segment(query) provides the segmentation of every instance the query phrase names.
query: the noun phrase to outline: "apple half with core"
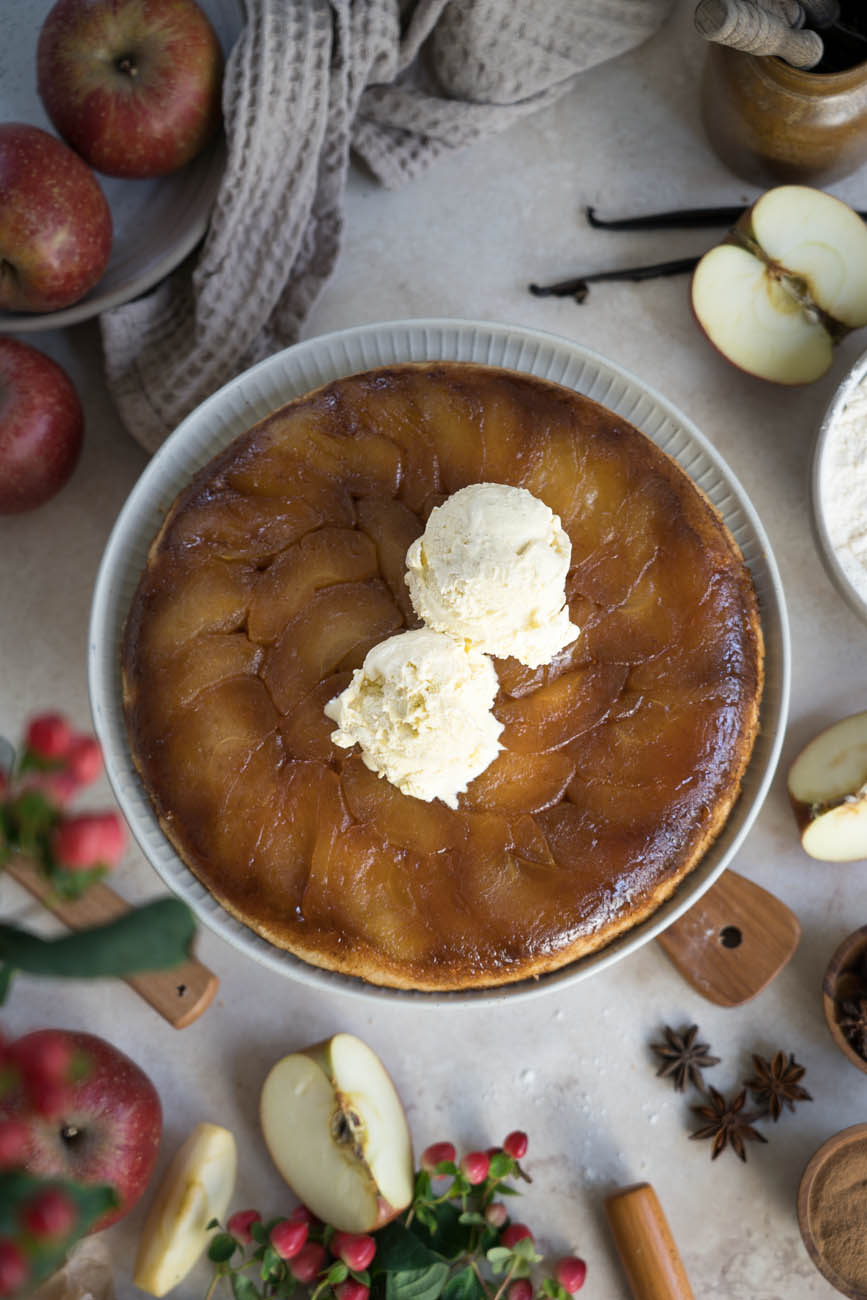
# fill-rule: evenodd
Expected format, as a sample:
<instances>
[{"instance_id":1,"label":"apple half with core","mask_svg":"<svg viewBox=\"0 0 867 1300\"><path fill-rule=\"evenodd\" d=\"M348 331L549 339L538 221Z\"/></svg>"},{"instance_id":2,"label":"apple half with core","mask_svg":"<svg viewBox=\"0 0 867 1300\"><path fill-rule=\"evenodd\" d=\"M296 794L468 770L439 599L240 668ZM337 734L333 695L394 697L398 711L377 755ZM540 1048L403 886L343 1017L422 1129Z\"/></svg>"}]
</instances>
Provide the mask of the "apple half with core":
<instances>
[{"instance_id":1,"label":"apple half with core","mask_svg":"<svg viewBox=\"0 0 867 1300\"><path fill-rule=\"evenodd\" d=\"M71 148L45 131L25 123L1 123L0 128L0 310L12 312L52 312L77 302L101 277L109 259L113 230L109 207L94 173Z\"/></svg>"},{"instance_id":2,"label":"apple half with core","mask_svg":"<svg viewBox=\"0 0 867 1300\"><path fill-rule=\"evenodd\" d=\"M742 216L725 242L706 252L693 273L691 295L693 311L705 334L726 359L752 375L782 384L803 384L817 379L831 367L834 346L848 333L867 324L867 226L853 209L837 198L810 187L791 185L770 189Z\"/></svg>"},{"instance_id":3,"label":"apple half with core","mask_svg":"<svg viewBox=\"0 0 867 1300\"><path fill-rule=\"evenodd\" d=\"M837 722L821 732L801 751L790 767L787 782L789 795L801 833L802 846L811 857L828 862L841 862L867 859L867 712L862 712Z\"/></svg>"},{"instance_id":4,"label":"apple half with core","mask_svg":"<svg viewBox=\"0 0 867 1300\"><path fill-rule=\"evenodd\" d=\"M123 1217L140 1198L153 1171L161 1136L162 1122L161 1104L154 1085L137 1064L106 1040L84 1032L59 1030L38 1030L16 1041L16 1048L37 1051L41 1040L63 1038L75 1056L83 1057L87 1067L79 1081L66 1085L67 1099L61 1114L46 1117L33 1111L21 1090L0 1099L0 1120L16 1119L27 1129L28 1141L24 1167L29 1173L92 1185L112 1185L118 1197L118 1206L95 1223L90 1231L97 1231Z\"/></svg>"},{"instance_id":5,"label":"apple half with core","mask_svg":"<svg viewBox=\"0 0 867 1300\"><path fill-rule=\"evenodd\" d=\"M93 167L108 175L131 178L156 177L176 171L199 153L219 128L223 56L212 24L195 0L57 0L41 27L37 49L38 93L58 133Z\"/></svg>"},{"instance_id":6,"label":"apple half with core","mask_svg":"<svg viewBox=\"0 0 867 1300\"><path fill-rule=\"evenodd\" d=\"M133 1280L135 1286L159 1298L181 1282L205 1251L211 1235L207 1225L214 1219L223 1219L234 1191L237 1166L237 1148L233 1133L217 1125L200 1123L176 1153L157 1190L141 1233Z\"/></svg>"},{"instance_id":7,"label":"apple half with core","mask_svg":"<svg viewBox=\"0 0 867 1300\"><path fill-rule=\"evenodd\" d=\"M341 1231L365 1234L386 1224L410 1204L415 1187L411 1138L403 1106L383 1063L370 1047L353 1035L341 1033L324 1042L283 1057L271 1070L261 1091L260 1120L264 1139L276 1167L299 1199L314 1215Z\"/></svg>"}]
</instances>

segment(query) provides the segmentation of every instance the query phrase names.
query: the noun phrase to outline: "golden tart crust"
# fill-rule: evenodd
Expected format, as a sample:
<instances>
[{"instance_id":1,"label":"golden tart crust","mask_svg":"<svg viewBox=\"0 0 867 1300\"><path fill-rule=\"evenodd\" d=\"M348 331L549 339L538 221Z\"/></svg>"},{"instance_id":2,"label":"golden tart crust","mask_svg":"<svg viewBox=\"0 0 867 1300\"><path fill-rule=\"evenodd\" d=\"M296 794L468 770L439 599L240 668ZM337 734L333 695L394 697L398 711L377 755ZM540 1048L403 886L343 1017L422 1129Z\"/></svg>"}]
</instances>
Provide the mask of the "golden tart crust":
<instances>
[{"instance_id":1,"label":"golden tart crust","mask_svg":"<svg viewBox=\"0 0 867 1300\"><path fill-rule=\"evenodd\" d=\"M163 828L185 862L229 912L274 944L320 966L400 989L447 990L494 986L551 971L601 947L651 914L701 858L720 830L737 797L756 734L763 673L762 637L753 585L737 546L715 511L676 463L629 423L576 392L524 374L456 362L394 366L344 378L294 401L246 432L204 468L174 502L154 542L127 620L123 649L124 700L132 754ZM482 480L529 488L558 514L574 546L566 594L581 636L543 668L531 670L512 660L495 660L501 687L495 706L506 748L460 799L459 810L410 798L368 771L356 751L336 748L323 709L377 641L415 623L403 578L405 554L434 505L462 486Z\"/></svg>"}]
</instances>

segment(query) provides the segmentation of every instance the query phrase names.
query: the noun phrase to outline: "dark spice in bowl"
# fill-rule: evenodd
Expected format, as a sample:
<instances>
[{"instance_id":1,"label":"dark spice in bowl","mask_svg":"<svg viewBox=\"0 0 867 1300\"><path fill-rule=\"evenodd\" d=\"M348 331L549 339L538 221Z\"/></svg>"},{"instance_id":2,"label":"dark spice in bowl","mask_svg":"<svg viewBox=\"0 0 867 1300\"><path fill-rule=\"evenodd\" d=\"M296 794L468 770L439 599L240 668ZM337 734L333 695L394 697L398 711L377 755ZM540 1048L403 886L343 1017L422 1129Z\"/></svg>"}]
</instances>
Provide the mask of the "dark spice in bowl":
<instances>
[{"instance_id":1,"label":"dark spice in bowl","mask_svg":"<svg viewBox=\"0 0 867 1300\"><path fill-rule=\"evenodd\" d=\"M867 1072L867 925L849 935L838 947L827 967L823 981L823 1002L826 1019L833 1038L848 1059L862 1071Z\"/></svg>"}]
</instances>

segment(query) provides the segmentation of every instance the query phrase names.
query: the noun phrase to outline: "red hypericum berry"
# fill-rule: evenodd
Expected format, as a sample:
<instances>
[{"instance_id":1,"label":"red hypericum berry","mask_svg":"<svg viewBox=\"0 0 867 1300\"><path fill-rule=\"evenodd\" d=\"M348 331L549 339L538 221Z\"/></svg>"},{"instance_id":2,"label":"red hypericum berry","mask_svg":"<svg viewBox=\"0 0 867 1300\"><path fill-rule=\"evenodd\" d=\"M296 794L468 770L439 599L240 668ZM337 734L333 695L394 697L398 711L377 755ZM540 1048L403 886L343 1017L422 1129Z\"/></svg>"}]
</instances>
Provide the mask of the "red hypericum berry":
<instances>
[{"instance_id":1,"label":"red hypericum berry","mask_svg":"<svg viewBox=\"0 0 867 1300\"><path fill-rule=\"evenodd\" d=\"M557 1282L570 1294L577 1292L583 1285L586 1277L586 1264L584 1260L578 1257L567 1257L560 1260L555 1266L554 1275Z\"/></svg>"},{"instance_id":2,"label":"red hypericum berry","mask_svg":"<svg viewBox=\"0 0 867 1300\"><path fill-rule=\"evenodd\" d=\"M15 1242L7 1238L1 1238L0 1243L0 1296L11 1295L22 1287L28 1276L29 1270L28 1262L21 1250Z\"/></svg>"},{"instance_id":3,"label":"red hypericum berry","mask_svg":"<svg viewBox=\"0 0 867 1300\"><path fill-rule=\"evenodd\" d=\"M534 1293L532 1285L527 1279L518 1279L510 1284L507 1293L508 1300L533 1300Z\"/></svg>"},{"instance_id":4,"label":"red hypericum berry","mask_svg":"<svg viewBox=\"0 0 867 1300\"><path fill-rule=\"evenodd\" d=\"M288 1216L289 1221L293 1223L305 1223L309 1229L320 1226L321 1221L305 1205L301 1204L294 1209Z\"/></svg>"},{"instance_id":5,"label":"red hypericum berry","mask_svg":"<svg viewBox=\"0 0 867 1300\"><path fill-rule=\"evenodd\" d=\"M475 1185L482 1183L488 1176L490 1168L490 1158L486 1152L476 1151L465 1154L459 1166L470 1184Z\"/></svg>"},{"instance_id":6,"label":"red hypericum berry","mask_svg":"<svg viewBox=\"0 0 867 1300\"><path fill-rule=\"evenodd\" d=\"M261 1215L255 1210L236 1211L227 1221L226 1230L242 1244L246 1245L251 1243L253 1239L250 1231L252 1224L261 1220Z\"/></svg>"},{"instance_id":7,"label":"red hypericum berry","mask_svg":"<svg viewBox=\"0 0 867 1300\"><path fill-rule=\"evenodd\" d=\"M79 786L90 785L100 776L103 766L102 751L98 741L92 735L78 734L73 737L64 756L66 771Z\"/></svg>"},{"instance_id":8,"label":"red hypericum berry","mask_svg":"<svg viewBox=\"0 0 867 1300\"><path fill-rule=\"evenodd\" d=\"M120 817L115 812L82 814L61 819L52 835L52 851L59 866L69 870L88 870L98 866L114 867L119 862L124 853L126 842L126 832Z\"/></svg>"},{"instance_id":9,"label":"red hypericum berry","mask_svg":"<svg viewBox=\"0 0 867 1300\"><path fill-rule=\"evenodd\" d=\"M307 1240L308 1226L307 1221L294 1221L287 1219L275 1225L272 1229L270 1235L271 1244L281 1259L286 1260L294 1258L300 1251Z\"/></svg>"},{"instance_id":10,"label":"red hypericum berry","mask_svg":"<svg viewBox=\"0 0 867 1300\"><path fill-rule=\"evenodd\" d=\"M25 1206L21 1215L23 1225L32 1236L38 1239L56 1239L66 1237L70 1233L78 1219L78 1209L66 1192L59 1188L47 1187L36 1194Z\"/></svg>"},{"instance_id":11,"label":"red hypericum berry","mask_svg":"<svg viewBox=\"0 0 867 1300\"><path fill-rule=\"evenodd\" d=\"M505 1228L502 1233L500 1239L500 1244L512 1250L517 1242L528 1237L533 1242L533 1236L531 1231L527 1225L520 1223L512 1223Z\"/></svg>"},{"instance_id":12,"label":"red hypericum berry","mask_svg":"<svg viewBox=\"0 0 867 1300\"><path fill-rule=\"evenodd\" d=\"M314 1281L327 1265L327 1253L324 1247L320 1243L308 1242L289 1263L289 1271L297 1281L308 1284Z\"/></svg>"},{"instance_id":13,"label":"red hypericum berry","mask_svg":"<svg viewBox=\"0 0 867 1300\"><path fill-rule=\"evenodd\" d=\"M330 1247L333 1254L344 1262L351 1271L361 1272L368 1268L376 1253L376 1242L372 1236L337 1231L331 1240Z\"/></svg>"},{"instance_id":14,"label":"red hypericum berry","mask_svg":"<svg viewBox=\"0 0 867 1300\"><path fill-rule=\"evenodd\" d=\"M420 1162L422 1169L432 1173L438 1164L455 1161L456 1155L456 1150L453 1144L449 1142L440 1142L429 1145L422 1153Z\"/></svg>"},{"instance_id":15,"label":"red hypericum berry","mask_svg":"<svg viewBox=\"0 0 867 1300\"><path fill-rule=\"evenodd\" d=\"M51 1031L42 1031L37 1034L31 1035L10 1045L9 1054L28 1083L40 1080L60 1083L68 1079L73 1060L74 1049L68 1038L63 1034Z\"/></svg>"},{"instance_id":16,"label":"red hypericum berry","mask_svg":"<svg viewBox=\"0 0 867 1300\"><path fill-rule=\"evenodd\" d=\"M504 1151L515 1159L520 1160L525 1156L528 1148L528 1138L526 1133L521 1131L516 1130L508 1134L503 1142L503 1147Z\"/></svg>"},{"instance_id":17,"label":"red hypericum berry","mask_svg":"<svg viewBox=\"0 0 867 1300\"><path fill-rule=\"evenodd\" d=\"M485 1208L484 1215L485 1220L492 1226L498 1228L504 1225L508 1217L508 1210L504 1203L493 1202Z\"/></svg>"},{"instance_id":18,"label":"red hypericum berry","mask_svg":"<svg viewBox=\"0 0 867 1300\"><path fill-rule=\"evenodd\" d=\"M25 746L39 757L45 759L58 759L65 755L72 739L73 734L67 719L58 713L46 713L34 717L28 725L25 736Z\"/></svg>"},{"instance_id":19,"label":"red hypericum berry","mask_svg":"<svg viewBox=\"0 0 867 1300\"><path fill-rule=\"evenodd\" d=\"M29 1130L23 1122L15 1120L0 1121L0 1170L13 1168L22 1166L26 1161L30 1145Z\"/></svg>"},{"instance_id":20,"label":"red hypericum berry","mask_svg":"<svg viewBox=\"0 0 867 1300\"><path fill-rule=\"evenodd\" d=\"M338 1284L334 1288L338 1300L367 1300L369 1293L369 1287L352 1278L349 1278Z\"/></svg>"}]
</instances>

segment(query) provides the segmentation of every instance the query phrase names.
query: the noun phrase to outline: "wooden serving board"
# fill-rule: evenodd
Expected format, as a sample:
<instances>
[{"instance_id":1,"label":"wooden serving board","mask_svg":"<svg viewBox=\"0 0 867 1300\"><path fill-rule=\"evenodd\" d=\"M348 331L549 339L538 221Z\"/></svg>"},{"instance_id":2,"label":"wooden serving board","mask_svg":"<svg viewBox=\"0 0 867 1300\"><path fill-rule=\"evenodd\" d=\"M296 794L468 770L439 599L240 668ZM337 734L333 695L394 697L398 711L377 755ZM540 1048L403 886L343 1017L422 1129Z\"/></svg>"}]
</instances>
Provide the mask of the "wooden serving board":
<instances>
[{"instance_id":1,"label":"wooden serving board","mask_svg":"<svg viewBox=\"0 0 867 1300\"><path fill-rule=\"evenodd\" d=\"M791 958L799 941L801 930L799 921L786 905L770 893L729 868L692 908L657 937L658 942L684 978L705 998L721 1006L737 1006L747 1001L766 987Z\"/></svg>"},{"instance_id":2,"label":"wooden serving board","mask_svg":"<svg viewBox=\"0 0 867 1300\"><path fill-rule=\"evenodd\" d=\"M180 965L167 970L125 977L125 981L175 1028L182 1029L194 1022L210 1006L219 985L218 977L195 958L189 958ZM130 909L130 905L109 886L100 881L92 885L80 899L72 901L58 899L37 869L18 857L7 864L4 870L72 930L80 930L111 921Z\"/></svg>"}]
</instances>

